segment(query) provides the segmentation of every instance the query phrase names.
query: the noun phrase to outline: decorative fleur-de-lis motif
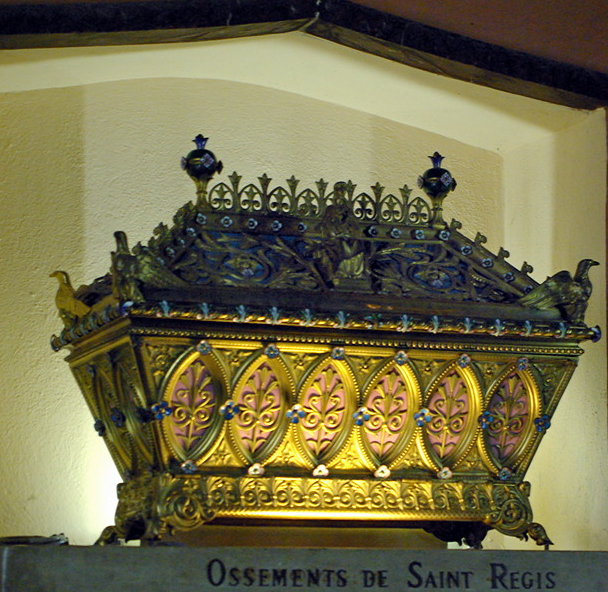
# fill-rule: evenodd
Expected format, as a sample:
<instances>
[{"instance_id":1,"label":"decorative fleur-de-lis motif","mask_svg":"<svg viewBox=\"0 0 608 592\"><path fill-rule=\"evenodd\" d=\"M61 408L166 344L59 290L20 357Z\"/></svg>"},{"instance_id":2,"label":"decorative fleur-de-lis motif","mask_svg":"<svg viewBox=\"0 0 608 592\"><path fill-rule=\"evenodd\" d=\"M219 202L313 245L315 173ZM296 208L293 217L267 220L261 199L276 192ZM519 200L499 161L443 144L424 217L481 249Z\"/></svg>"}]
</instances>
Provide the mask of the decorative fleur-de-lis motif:
<instances>
[{"instance_id":1,"label":"decorative fleur-de-lis motif","mask_svg":"<svg viewBox=\"0 0 608 592\"><path fill-rule=\"evenodd\" d=\"M494 328L493 335L497 336L501 336L504 331L505 327L505 323L501 321L502 320L497 318L494 322Z\"/></svg>"},{"instance_id":2,"label":"decorative fleur-de-lis motif","mask_svg":"<svg viewBox=\"0 0 608 592\"><path fill-rule=\"evenodd\" d=\"M281 393L281 386L274 370L268 362L262 362L250 372L238 396L237 401L240 411L238 416L235 420L235 425L238 436L244 447L250 454L254 454L262 448L279 425L282 402Z\"/></svg>"},{"instance_id":3,"label":"decorative fleur-de-lis motif","mask_svg":"<svg viewBox=\"0 0 608 592\"><path fill-rule=\"evenodd\" d=\"M305 326L309 326L311 324L312 320L312 314L310 309L307 308L302 310L303 323Z\"/></svg>"},{"instance_id":4,"label":"decorative fleur-de-lis motif","mask_svg":"<svg viewBox=\"0 0 608 592\"><path fill-rule=\"evenodd\" d=\"M216 405L216 392L210 371L200 358L186 368L179 377L169 397L168 405L174 411L168 419L168 425L178 447L187 452L194 449L211 424Z\"/></svg>"},{"instance_id":5,"label":"decorative fleur-de-lis motif","mask_svg":"<svg viewBox=\"0 0 608 592\"><path fill-rule=\"evenodd\" d=\"M437 333L439 329L440 325L440 320L438 316L434 314L431 318L432 327L431 330L432 333Z\"/></svg>"},{"instance_id":6,"label":"decorative fleur-de-lis motif","mask_svg":"<svg viewBox=\"0 0 608 592\"><path fill-rule=\"evenodd\" d=\"M434 393L430 398L427 405L432 418L426 428L429 440L434 451L440 459L446 459L456 450L465 432L470 412L469 393L464 380L459 371L455 369L450 372L438 383Z\"/></svg>"},{"instance_id":7,"label":"decorative fleur-de-lis motif","mask_svg":"<svg viewBox=\"0 0 608 592\"><path fill-rule=\"evenodd\" d=\"M209 317L210 309L208 303L204 302L199 305L199 309L201 310L202 316L203 319L207 319Z\"/></svg>"},{"instance_id":8,"label":"decorative fleur-de-lis motif","mask_svg":"<svg viewBox=\"0 0 608 592\"><path fill-rule=\"evenodd\" d=\"M332 362L323 366L312 381L302 398L301 403L306 415L300 422L305 442L315 458L319 458L329 447L342 430L346 411L346 392L342 377Z\"/></svg>"},{"instance_id":9,"label":"decorative fleur-de-lis motif","mask_svg":"<svg viewBox=\"0 0 608 592\"><path fill-rule=\"evenodd\" d=\"M487 428L488 440L492 454L502 463L508 460L516 450L530 421L530 402L527 387L517 371L513 371L504 379L492 397L488 405L488 411L493 417Z\"/></svg>"},{"instance_id":10,"label":"decorative fleur-de-lis motif","mask_svg":"<svg viewBox=\"0 0 608 592\"><path fill-rule=\"evenodd\" d=\"M280 317L280 313L279 309L275 306L272 306L269 311L269 315L270 321L274 324L278 323Z\"/></svg>"}]
</instances>

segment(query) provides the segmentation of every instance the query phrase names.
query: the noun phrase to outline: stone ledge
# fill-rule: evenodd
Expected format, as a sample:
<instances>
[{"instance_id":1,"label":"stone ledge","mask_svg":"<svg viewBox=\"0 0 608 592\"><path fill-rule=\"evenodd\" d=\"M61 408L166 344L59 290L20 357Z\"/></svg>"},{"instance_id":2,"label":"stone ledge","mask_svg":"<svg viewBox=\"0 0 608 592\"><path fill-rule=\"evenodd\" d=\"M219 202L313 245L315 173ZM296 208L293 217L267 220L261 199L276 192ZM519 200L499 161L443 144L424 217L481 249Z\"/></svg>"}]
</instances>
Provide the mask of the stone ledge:
<instances>
[{"instance_id":1,"label":"stone ledge","mask_svg":"<svg viewBox=\"0 0 608 592\"><path fill-rule=\"evenodd\" d=\"M469 590L479 592L495 590L553 590L557 592L607 592L608 586L605 576L608 564L608 552L460 551L373 549L308 549L196 548L158 547L154 548L5 546L1 548L2 592L73 592L106 592L120 590L153 592L182 590L275 592L301 589L323 591L342 589L354 592L362 590L396 592L411 590Z\"/></svg>"}]
</instances>

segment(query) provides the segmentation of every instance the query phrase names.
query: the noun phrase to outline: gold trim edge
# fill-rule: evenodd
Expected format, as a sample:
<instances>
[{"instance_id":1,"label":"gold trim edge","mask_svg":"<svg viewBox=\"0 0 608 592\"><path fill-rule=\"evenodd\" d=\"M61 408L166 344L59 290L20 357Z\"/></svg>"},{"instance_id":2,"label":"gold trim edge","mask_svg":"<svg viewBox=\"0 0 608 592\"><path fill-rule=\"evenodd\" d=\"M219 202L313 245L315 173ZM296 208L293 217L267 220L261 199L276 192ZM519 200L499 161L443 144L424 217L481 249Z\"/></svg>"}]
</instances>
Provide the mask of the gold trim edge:
<instances>
[{"instance_id":1,"label":"gold trim edge","mask_svg":"<svg viewBox=\"0 0 608 592\"><path fill-rule=\"evenodd\" d=\"M116 514L117 531L124 534L135 520L144 521L148 537L160 536L168 531L186 531L195 529L217 518L249 518L307 520L323 519L353 521L376 520L411 521L480 521L505 534L519 536L526 532L532 521L532 513L528 499L529 484L525 482L519 484L444 480L429 481L399 480L328 479L293 477L269 477L183 476L166 474L140 478L119 485L119 502Z\"/></svg>"}]
</instances>

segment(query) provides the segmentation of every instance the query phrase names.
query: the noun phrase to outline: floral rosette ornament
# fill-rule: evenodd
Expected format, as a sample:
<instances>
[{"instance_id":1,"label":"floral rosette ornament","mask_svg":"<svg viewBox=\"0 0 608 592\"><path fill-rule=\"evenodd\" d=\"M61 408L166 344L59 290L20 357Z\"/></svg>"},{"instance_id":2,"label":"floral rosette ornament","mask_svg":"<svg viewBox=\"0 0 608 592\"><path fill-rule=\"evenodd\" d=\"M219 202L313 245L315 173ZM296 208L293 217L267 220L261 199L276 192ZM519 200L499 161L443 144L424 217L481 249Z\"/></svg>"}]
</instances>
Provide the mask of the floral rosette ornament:
<instances>
[{"instance_id":1,"label":"floral rosette ornament","mask_svg":"<svg viewBox=\"0 0 608 592\"><path fill-rule=\"evenodd\" d=\"M240 408L234 401L230 400L220 407L220 414L222 414L225 420L229 420L233 418L240 413Z\"/></svg>"},{"instance_id":2,"label":"floral rosette ornament","mask_svg":"<svg viewBox=\"0 0 608 592\"><path fill-rule=\"evenodd\" d=\"M427 408L423 408L413 416L416 422L417 426L422 427L428 423L432 422L432 415Z\"/></svg>"},{"instance_id":3,"label":"floral rosette ornament","mask_svg":"<svg viewBox=\"0 0 608 592\"><path fill-rule=\"evenodd\" d=\"M451 469L448 467L443 467L437 474L437 478L444 480L450 479L453 477L453 473Z\"/></svg>"},{"instance_id":4,"label":"floral rosette ornament","mask_svg":"<svg viewBox=\"0 0 608 592\"><path fill-rule=\"evenodd\" d=\"M172 414L173 411L166 401L160 401L162 402L152 405L150 409L153 415L154 419L159 420L159 421Z\"/></svg>"},{"instance_id":5,"label":"floral rosette ornament","mask_svg":"<svg viewBox=\"0 0 608 592\"><path fill-rule=\"evenodd\" d=\"M465 368L469 366L471 362L471 358L470 356L466 354L462 354L459 358L458 360L458 364L461 368Z\"/></svg>"},{"instance_id":6,"label":"floral rosette ornament","mask_svg":"<svg viewBox=\"0 0 608 592\"><path fill-rule=\"evenodd\" d=\"M389 468L385 465L381 465L376 469L374 473L374 477L380 479L384 479L388 478L391 474L391 472Z\"/></svg>"},{"instance_id":7,"label":"floral rosette ornament","mask_svg":"<svg viewBox=\"0 0 608 592\"><path fill-rule=\"evenodd\" d=\"M277 346L273 344L269 344L264 350L266 355L269 359L273 359L278 357L280 353L280 352Z\"/></svg>"},{"instance_id":8,"label":"floral rosette ornament","mask_svg":"<svg viewBox=\"0 0 608 592\"><path fill-rule=\"evenodd\" d=\"M255 463L249 467L247 472L249 476L263 476L265 472L265 470L262 464L258 463Z\"/></svg>"},{"instance_id":9,"label":"floral rosette ornament","mask_svg":"<svg viewBox=\"0 0 608 592\"><path fill-rule=\"evenodd\" d=\"M402 350L400 350L395 354L394 358L395 362L399 365L401 365L405 364L408 360L408 356L406 352Z\"/></svg>"},{"instance_id":10,"label":"floral rosette ornament","mask_svg":"<svg viewBox=\"0 0 608 592\"><path fill-rule=\"evenodd\" d=\"M534 420L534 424L537 432L542 434L551 427L550 419L548 415L544 414Z\"/></svg>"},{"instance_id":11,"label":"floral rosette ornament","mask_svg":"<svg viewBox=\"0 0 608 592\"><path fill-rule=\"evenodd\" d=\"M186 474L194 474L197 470L197 465L191 460L189 459L181 463L180 467L182 471Z\"/></svg>"},{"instance_id":12,"label":"floral rosette ornament","mask_svg":"<svg viewBox=\"0 0 608 592\"><path fill-rule=\"evenodd\" d=\"M312 474L313 477L320 478L328 477L329 475L329 471L327 467L323 464L319 465L313 469Z\"/></svg>"},{"instance_id":13,"label":"floral rosette ornament","mask_svg":"<svg viewBox=\"0 0 608 592\"><path fill-rule=\"evenodd\" d=\"M208 355L211 351L211 346L206 340L202 340L197 344L196 349L201 355Z\"/></svg>"},{"instance_id":14,"label":"floral rosette ornament","mask_svg":"<svg viewBox=\"0 0 608 592\"><path fill-rule=\"evenodd\" d=\"M365 421L369 420L371 416L370 415L369 410L365 407L360 407L354 414L353 412L353 417L355 421L355 425L359 426L363 425Z\"/></svg>"},{"instance_id":15,"label":"floral rosette ornament","mask_svg":"<svg viewBox=\"0 0 608 592\"><path fill-rule=\"evenodd\" d=\"M497 418L488 411L484 411L479 417L478 419L481 429L485 429L489 428L492 423Z\"/></svg>"},{"instance_id":16,"label":"floral rosette ornament","mask_svg":"<svg viewBox=\"0 0 608 592\"><path fill-rule=\"evenodd\" d=\"M287 411L286 415L288 419L289 419L291 423L295 424L299 423L301 419L303 419L306 415L305 411L300 404L295 404Z\"/></svg>"}]
</instances>

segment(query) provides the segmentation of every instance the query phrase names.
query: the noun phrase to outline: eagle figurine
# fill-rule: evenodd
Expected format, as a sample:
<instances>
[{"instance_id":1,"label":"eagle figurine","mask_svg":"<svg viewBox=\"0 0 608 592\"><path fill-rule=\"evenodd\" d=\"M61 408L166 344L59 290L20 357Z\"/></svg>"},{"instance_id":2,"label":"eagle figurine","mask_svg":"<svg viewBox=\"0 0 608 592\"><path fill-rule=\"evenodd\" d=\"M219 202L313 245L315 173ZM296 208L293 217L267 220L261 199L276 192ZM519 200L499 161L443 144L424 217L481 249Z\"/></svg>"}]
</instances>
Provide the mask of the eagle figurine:
<instances>
[{"instance_id":1,"label":"eagle figurine","mask_svg":"<svg viewBox=\"0 0 608 592\"><path fill-rule=\"evenodd\" d=\"M557 308L566 322L583 323L588 300L592 292L592 285L588 276L589 268L600 264L596 261L589 259L583 259L578 265L574 277L565 269L548 278L541 284L519 299L518 303L522 305L537 309L544 309Z\"/></svg>"},{"instance_id":2,"label":"eagle figurine","mask_svg":"<svg viewBox=\"0 0 608 592\"><path fill-rule=\"evenodd\" d=\"M78 320L89 312L90 307L80 300L75 297L75 291L71 283L68 273L64 271L58 270L49 275L58 279L59 285L55 300L59 315L63 322L66 328L72 327Z\"/></svg>"}]
</instances>

